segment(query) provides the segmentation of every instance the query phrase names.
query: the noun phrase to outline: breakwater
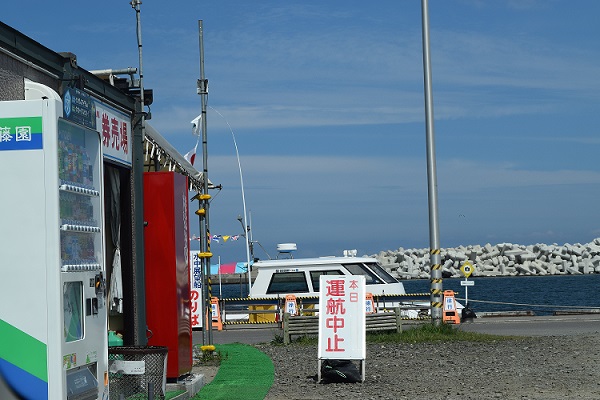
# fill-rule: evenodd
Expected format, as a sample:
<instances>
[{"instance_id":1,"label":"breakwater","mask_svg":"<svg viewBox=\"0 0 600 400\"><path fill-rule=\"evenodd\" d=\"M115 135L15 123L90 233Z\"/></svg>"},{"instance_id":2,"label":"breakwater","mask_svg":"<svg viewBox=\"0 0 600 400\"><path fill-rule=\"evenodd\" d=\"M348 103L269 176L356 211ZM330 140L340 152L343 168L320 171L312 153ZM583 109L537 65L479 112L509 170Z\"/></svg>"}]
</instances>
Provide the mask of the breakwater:
<instances>
[{"instance_id":1,"label":"breakwater","mask_svg":"<svg viewBox=\"0 0 600 400\"><path fill-rule=\"evenodd\" d=\"M474 265L473 277L501 276L564 275L572 275L600 273L600 237L586 244L545 244L523 245L507 243L463 246L441 249L441 255L442 273L444 277L463 277L460 268L467 261ZM420 249L400 249L383 251L373 256L393 275L401 279L421 279L430 277L430 257L428 248Z\"/></svg>"}]
</instances>

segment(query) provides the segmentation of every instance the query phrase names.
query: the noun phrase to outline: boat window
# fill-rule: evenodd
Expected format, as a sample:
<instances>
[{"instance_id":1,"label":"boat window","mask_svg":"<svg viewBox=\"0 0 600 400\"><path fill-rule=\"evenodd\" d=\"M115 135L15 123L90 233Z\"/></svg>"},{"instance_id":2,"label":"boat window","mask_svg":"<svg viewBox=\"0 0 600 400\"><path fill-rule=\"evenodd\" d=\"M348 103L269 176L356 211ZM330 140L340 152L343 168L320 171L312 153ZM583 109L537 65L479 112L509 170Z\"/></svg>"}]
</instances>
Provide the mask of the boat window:
<instances>
[{"instance_id":1,"label":"boat window","mask_svg":"<svg viewBox=\"0 0 600 400\"><path fill-rule=\"evenodd\" d=\"M322 271L311 271L310 273L312 285L315 292L319 292L320 290L320 276L323 275L344 275L342 271L338 270L326 270Z\"/></svg>"},{"instance_id":2,"label":"boat window","mask_svg":"<svg viewBox=\"0 0 600 400\"><path fill-rule=\"evenodd\" d=\"M288 293L304 293L308 292L308 286L304 272L285 272L283 273L274 273L267 289L267 294Z\"/></svg>"},{"instance_id":3,"label":"boat window","mask_svg":"<svg viewBox=\"0 0 600 400\"><path fill-rule=\"evenodd\" d=\"M382 267L377 263L366 263L365 265L372 270L381 278L387 283L399 283L399 281L391 275Z\"/></svg>"},{"instance_id":4,"label":"boat window","mask_svg":"<svg viewBox=\"0 0 600 400\"><path fill-rule=\"evenodd\" d=\"M343 264L343 266L349 270L351 274L356 275L361 275L365 276L365 281L367 285L374 284L381 284L384 282L371 271L365 267L362 263L353 263L351 264Z\"/></svg>"}]
</instances>

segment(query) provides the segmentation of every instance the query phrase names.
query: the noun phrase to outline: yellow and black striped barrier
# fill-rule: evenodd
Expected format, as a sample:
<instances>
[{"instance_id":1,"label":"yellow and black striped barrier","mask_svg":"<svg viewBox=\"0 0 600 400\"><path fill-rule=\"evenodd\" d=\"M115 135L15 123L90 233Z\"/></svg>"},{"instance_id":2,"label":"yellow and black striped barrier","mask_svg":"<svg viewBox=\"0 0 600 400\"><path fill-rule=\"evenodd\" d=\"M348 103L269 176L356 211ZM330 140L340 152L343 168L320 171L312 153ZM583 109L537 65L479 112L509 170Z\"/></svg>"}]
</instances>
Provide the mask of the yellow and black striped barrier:
<instances>
[{"instance_id":1,"label":"yellow and black striped barrier","mask_svg":"<svg viewBox=\"0 0 600 400\"><path fill-rule=\"evenodd\" d=\"M252 321L254 322L248 321L227 321L222 323L224 324L222 325L250 325L269 324L274 324L278 322L266 321Z\"/></svg>"}]
</instances>

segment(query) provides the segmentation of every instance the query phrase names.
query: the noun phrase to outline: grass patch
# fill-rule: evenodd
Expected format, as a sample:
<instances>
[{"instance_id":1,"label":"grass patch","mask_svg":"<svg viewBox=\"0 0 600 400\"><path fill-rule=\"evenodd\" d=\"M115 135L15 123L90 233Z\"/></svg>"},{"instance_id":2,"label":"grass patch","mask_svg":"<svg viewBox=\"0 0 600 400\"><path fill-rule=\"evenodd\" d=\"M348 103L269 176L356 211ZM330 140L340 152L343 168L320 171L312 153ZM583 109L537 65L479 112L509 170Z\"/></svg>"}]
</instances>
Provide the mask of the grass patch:
<instances>
[{"instance_id":1,"label":"grass patch","mask_svg":"<svg viewBox=\"0 0 600 400\"><path fill-rule=\"evenodd\" d=\"M223 360L227 360L229 356L227 352L223 352L219 349L215 348L215 346L211 346L213 348L208 348L209 346L203 346L198 344L193 347L193 356L194 366L219 366Z\"/></svg>"},{"instance_id":2,"label":"grass patch","mask_svg":"<svg viewBox=\"0 0 600 400\"><path fill-rule=\"evenodd\" d=\"M304 345L306 346L310 345L314 345L318 343L318 335L314 334L308 335L295 335L295 337L290 340L290 344ZM282 335L275 335L273 339L271 340L270 344L277 346L285 346L284 341Z\"/></svg>"},{"instance_id":3,"label":"grass patch","mask_svg":"<svg viewBox=\"0 0 600 400\"><path fill-rule=\"evenodd\" d=\"M443 324L436 326L430 323L428 323L405 329L400 333L393 332L367 333L366 338L366 343L416 343L439 342L491 342L501 340L513 340L519 338L512 336L504 336L461 331L457 326L450 324ZM299 336L291 340L291 343L299 345L316 345L319 338L315 335L306 335L304 336ZM276 345L283 345L282 337L277 337L270 343Z\"/></svg>"},{"instance_id":4,"label":"grass patch","mask_svg":"<svg viewBox=\"0 0 600 400\"><path fill-rule=\"evenodd\" d=\"M284 338L282 334L281 335L277 334L274 334L274 336L270 343L274 345L283 345L284 343Z\"/></svg>"},{"instance_id":5,"label":"grass patch","mask_svg":"<svg viewBox=\"0 0 600 400\"><path fill-rule=\"evenodd\" d=\"M515 338L510 336L503 336L461 331L456 326L449 324L442 324L438 326L431 324L423 324L416 327L407 329L399 333L368 333L366 340L369 343L415 343L438 342L458 342L462 341L475 342L491 342L501 340L509 340Z\"/></svg>"},{"instance_id":6,"label":"grass patch","mask_svg":"<svg viewBox=\"0 0 600 400\"><path fill-rule=\"evenodd\" d=\"M270 358L265 354L252 346L239 343L217 345L217 350L221 350L223 354L228 354L227 358L223 359L217 374L212 382L204 386L201 390L193 399L230 400L263 400L274 381L274 367Z\"/></svg>"}]
</instances>

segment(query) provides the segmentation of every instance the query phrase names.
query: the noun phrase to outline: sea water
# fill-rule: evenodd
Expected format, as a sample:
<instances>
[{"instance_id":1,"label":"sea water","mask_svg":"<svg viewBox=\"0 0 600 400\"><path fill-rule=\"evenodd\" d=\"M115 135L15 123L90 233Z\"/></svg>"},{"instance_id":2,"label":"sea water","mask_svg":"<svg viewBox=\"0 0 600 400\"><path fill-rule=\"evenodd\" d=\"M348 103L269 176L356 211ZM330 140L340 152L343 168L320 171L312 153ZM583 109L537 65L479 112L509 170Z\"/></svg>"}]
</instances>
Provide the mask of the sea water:
<instances>
[{"instance_id":1,"label":"sea water","mask_svg":"<svg viewBox=\"0 0 600 400\"><path fill-rule=\"evenodd\" d=\"M600 274L582 275L521 276L511 277L477 277L468 279L475 284L467 287L460 284L465 279L453 278L443 280L443 290L452 290L459 293L455 296L463 305L467 294L470 308L477 312L518 311L532 311L537 315L546 315L556 311L563 311L571 309L594 308L600 308L600 298L598 289L600 288ZM222 298L231 298L246 297L248 293L248 283L242 281L238 284L228 284L220 285L213 283L212 287L213 295ZM431 282L427 279L415 279L411 280L402 280L406 293L429 293Z\"/></svg>"},{"instance_id":2,"label":"sea water","mask_svg":"<svg viewBox=\"0 0 600 400\"><path fill-rule=\"evenodd\" d=\"M600 309L600 298L597 291L600 286L600 274L581 275L524 276L506 277L488 277L470 278L474 286L461 286L462 279L456 278L443 280L443 289L458 292L456 298L464 304L465 294L467 294L469 305L475 312L516 311L532 311L537 315L549 314L554 311L595 307ZM403 282L406 293L412 293L429 292L430 280L408 280Z\"/></svg>"}]
</instances>

